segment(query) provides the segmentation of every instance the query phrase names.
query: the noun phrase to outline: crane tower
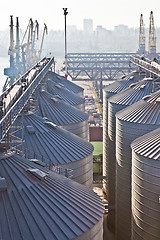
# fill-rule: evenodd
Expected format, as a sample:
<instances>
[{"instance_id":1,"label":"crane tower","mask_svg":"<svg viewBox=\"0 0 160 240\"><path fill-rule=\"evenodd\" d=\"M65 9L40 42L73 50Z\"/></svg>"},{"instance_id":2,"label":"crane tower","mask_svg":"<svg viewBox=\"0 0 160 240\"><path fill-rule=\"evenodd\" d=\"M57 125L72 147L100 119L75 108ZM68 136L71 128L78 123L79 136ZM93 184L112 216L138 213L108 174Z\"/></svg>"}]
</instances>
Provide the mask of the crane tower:
<instances>
[{"instance_id":1,"label":"crane tower","mask_svg":"<svg viewBox=\"0 0 160 240\"><path fill-rule=\"evenodd\" d=\"M149 31L149 35L148 50L149 54L155 54L156 52L156 40L155 31L154 22L153 13L151 10L150 16Z\"/></svg>"},{"instance_id":2,"label":"crane tower","mask_svg":"<svg viewBox=\"0 0 160 240\"><path fill-rule=\"evenodd\" d=\"M146 52L145 47L145 32L143 18L143 14L141 14L140 17L140 22L139 37L139 46L138 53L143 54L147 53Z\"/></svg>"}]
</instances>

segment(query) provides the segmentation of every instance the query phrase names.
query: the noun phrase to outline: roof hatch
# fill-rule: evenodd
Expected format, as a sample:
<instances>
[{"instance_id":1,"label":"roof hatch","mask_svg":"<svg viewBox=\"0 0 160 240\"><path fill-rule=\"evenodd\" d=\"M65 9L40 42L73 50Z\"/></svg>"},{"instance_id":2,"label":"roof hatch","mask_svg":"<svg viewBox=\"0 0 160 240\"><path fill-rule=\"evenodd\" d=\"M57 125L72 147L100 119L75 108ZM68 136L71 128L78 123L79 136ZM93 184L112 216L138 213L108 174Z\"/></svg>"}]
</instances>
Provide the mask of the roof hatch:
<instances>
[{"instance_id":1,"label":"roof hatch","mask_svg":"<svg viewBox=\"0 0 160 240\"><path fill-rule=\"evenodd\" d=\"M29 168L25 170L29 172L32 174L39 179L41 179L39 180L45 179L45 178L48 174L40 170L35 168L36 169L32 168Z\"/></svg>"}]
</instances>

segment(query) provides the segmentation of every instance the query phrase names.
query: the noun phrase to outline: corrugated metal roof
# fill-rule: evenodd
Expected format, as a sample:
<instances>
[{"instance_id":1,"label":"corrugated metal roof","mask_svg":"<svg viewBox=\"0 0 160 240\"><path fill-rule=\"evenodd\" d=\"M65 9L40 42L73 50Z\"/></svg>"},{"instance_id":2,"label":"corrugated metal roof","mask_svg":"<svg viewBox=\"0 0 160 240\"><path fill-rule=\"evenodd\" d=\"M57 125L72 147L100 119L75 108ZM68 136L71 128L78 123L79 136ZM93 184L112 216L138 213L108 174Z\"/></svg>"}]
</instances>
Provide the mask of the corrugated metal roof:
<instances>
[{"instance_id":1,"label":"corrugated metal roof","mask_svg":"<svg viewBox=\"0 0 160 240\"><path fill-rule=\"evenodd\" d=\"M73 91L75 93L83 92L84 90L83 88L68 80L64 77L59 75L60 74L53 73L55 72L48 71L47 76L46 74L46 79L51 79L53 82L58 83L62 83L65 87L71 91Z\"/></svg>"},{"instance_id":2,"label":"corrugated metal roof","mask_svg":"<svg viewBox=\"0 0 160 240\"><path fill-rule=\"evenodd\" d=\"M95 226L103 216L104 208L102 201L94 192L83 186L71 180L50 171L50 172L42 168L15 154L1 156L0 163L0 176L6 179L7 185L7 190L0 191L0 207L1 211L0 218L0 239L6 240L11 239L40 239L66 240L76 238L89 230ZM41 180L37 176L26 170L31 168L39 170L38 171L47 175Z\"/></svg>"},{"instance_id":3,"label":"corrugated metal roof","mask_svg":"<svg viewBox=\"0 0 160 240\"><path fill-rule=\"evenodd\" d=\"M59 97L68 103L74 106L76 105L83 104L84 104L85 100L85 99L79 96L66 88L63 84L59 83L56 83L51 80L46 80L47 87L47 91L50 93L55 95Z\"/></svg>"},{"instance_id":4,"label":"corrugated metal roof","mask_svg":"<svg viewBox=\"0 0 160 240\"><path fill-rule=\"evenodd\" d=\"M62 100L58 99L55 95L52 95L44 91L43 91L39 93L38 100L38 104L39 104L38 108L38 112L42 117L46 117L57 125L64 125L69 124L82 122L88 119L88 114L83 112L76 108L68 104Z\"/></svg>"},{"instance_id":5,"label":"corrugated metal roof","mask_svg":"<svg viewBox=\"0 0 160 240\"><path fill-rule=\"evenodd\" d=\"M116 93L120 92L130 86L131 84L136 82L144 78L144 77L143 73L142 75L140 75L136 72L134 72L128 75L122 80L118 80L105 87L104 90L106 92L111 92Z\"/></svg>"},{"instance_id":6,"label":"corrugated metal roof","mask_svg":"<svg viewBox=\"0 0 160 240\"><path fill-rule=\"evenodd\" d=\"M132 85L128 88L117 94L109 98L109 102L116 104L126 105L130 105L134 103L139 101L140 100L145 96L153 92L153 89L155 89L155 85L152 80L154 79L145 79L141 81Z\"/></svg>"},{"instance_id":7,"label":"corrugated metal roof","mask_svg":"<svg viewBox=\"0 0 160 240\"><path fill-rule=\"evenodd\" d=\"M118 112L116 115L117 118L122 120L136 123L148 124L159 125L160 123L160 104L157 100L160 96L160 90L158 90L158 91L143 99L136 103L128 107L123 110Z\"/></svg>"},{"instance_id":8,"label":"corrugated metal roof","mask_svg":"<svg viewBox=\"0 0 160 240\"><path fill-rule=\"evenodd\" d=\"M149 133L142 136L143 137L138 138L132 142L131 146L134 151L134 152L138 153L138 154L148 158L160 161L160 128L157 129Z\"/></svg>"},{"instance_id":9,"label":"corrugated metal roof","mask_svg":"<svg viewBox=\"0 0 160 240\"><path fill-rule=\"evenodd\" d=\"M88 156L93 152L93 145L79 137L57 126L37 115L32 113L27 113L22 116L18 117L15 123L15 126L19 126L23 125L23 133L24 147L32 152L28 152L27 156L33 156L33 152L38 159L42 159L47 165L50 164L55 165L64 164L77 161L83 159ZM21 132L18 131L14 134L18 137L21 137Z\"/></svg>"}]
</instances>

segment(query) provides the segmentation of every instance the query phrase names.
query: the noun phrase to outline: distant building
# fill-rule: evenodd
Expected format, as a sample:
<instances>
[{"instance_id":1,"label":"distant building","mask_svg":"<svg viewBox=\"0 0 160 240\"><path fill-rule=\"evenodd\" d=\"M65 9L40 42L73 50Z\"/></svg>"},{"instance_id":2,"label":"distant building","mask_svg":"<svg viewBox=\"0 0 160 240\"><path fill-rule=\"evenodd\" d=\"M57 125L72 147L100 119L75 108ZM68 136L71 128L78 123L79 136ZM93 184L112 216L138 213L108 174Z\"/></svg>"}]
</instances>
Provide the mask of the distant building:
<instances>
[{"instance_id":1,"label":"distant building","mask_svg":"<svg viewBox=\"0 0 160 240\"><path fill-rule=\"evenodd\" d=\"M121 24L116 26L115 25L114 30L116 33L121 35L128 34L128 26Z\"/></svg>"},{"instance_id":2,"label":"distant building","mask_svg":"<svg viewBox=\"0 0 160 240\"><path fill-rule=\"evenodd\" d=\"M93 20L91 19L83 19L83 31L86 33L92 33L93 31Z\"/></svg>"}]
</instances>

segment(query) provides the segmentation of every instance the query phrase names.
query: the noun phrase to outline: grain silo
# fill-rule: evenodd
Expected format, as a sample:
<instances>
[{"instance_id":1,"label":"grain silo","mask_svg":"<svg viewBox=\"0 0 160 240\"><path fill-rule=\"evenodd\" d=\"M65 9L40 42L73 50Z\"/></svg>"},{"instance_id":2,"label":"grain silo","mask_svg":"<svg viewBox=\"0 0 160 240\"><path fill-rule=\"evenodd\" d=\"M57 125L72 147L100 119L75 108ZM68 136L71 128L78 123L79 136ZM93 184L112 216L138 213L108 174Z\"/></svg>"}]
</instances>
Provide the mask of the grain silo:
<instances>
[{"instance_id":1,"label":"grain silo","mask_svg":"<svg viewBox=\"0 0 160 240\"><path fill-rule=\"evenodd\" d=\"M160 128L159 128L135 140L132 144L132 204L132 240L159 240L160 238Z\"/></svg>"},{"instance_id":2,"label":"grain silo","mask_svg":"<svg viewBox=\"0 0 160 240\"><path fill-rule=\"evenodd\" d=\"M151 93L155 87L155 85L152 78L144 78L144 79L137 83L131 84L130 87L113 96L108 99L108 156L106 160L107 161L108 171L108 224L109 228L113 231L115 230L115 186L116 164L115 148L116 126L116 119L115 114L119 111L136 102L137 102L145 96Z\"/></svg>"},{"instance_id":3,"label":"grain silo","mask_svg":"<svg viewBox=\"0 0 160 240\"><path fill-rule=\"evenodd\" d=\"M25 156L30 159L36 159L41 160L44 164L48 166L52 169L56 166L61 167L72 170L71 174L73 180L78 182L92 189L93 175L93 148L92 144L73 134L67 131L62 128L57 126L51 122L37 115L30 112L31 113L23 113L15 122L14 126L14 130L20 126L23 128L22 131L13 131L12 138L12 146L14 146L19 150L25 152ZM17 145L16 139L20 140L22 135L22 144Z\"/></svg>"},{"instance_id":4,"label":"grain silo","mask_svg":"<svg viewBox=\"0 0 160 240\"><path fill-rule=\"evenodd\" d=\"M46 75L44 81L46 78L46 80L48 79L53 81L54 82L58 84L59 83L63 84L67 89L73 92L82 97L84 96L84 89L71 81L60 75L54 72L50 71L48 71L48 73Z\"/></svg>"},{"instance_id":5,"label":"grain silo","mask_svg":"<svg viewBox=\"0 0 160 240\"><path fill-rule=\"evenodd\" d=\"M131 240L131 168L132 164L131 149L130 145L132 141L141 136L159 127L160 125L160 91L157 91L149 96L145 96L142 100L130 106L123 110L119 111L116 115L116 177L116 232L117 240L121 240L122 239L127 240Z\"/></svg>"},{"instance_id":6,"label":"grain silo","mask_svg":"<svg viewBox=\"0 0 160 240\"><path fill-rule=\"evenodd\" d=\"M0 207L1 211L0 218L0 239L7 240L11 239L20 240L30 239L35 240L39 239L40 240L67 240L72 239L79 240L86 239L103 240L103 219L104 207L102 202L98 195L84 186L64 177L28 161L12 152L1 153L0 158Z\"/></svg>"},{"instance_id":7,"label":"grain silo","mask_svg":"<svg viewBox=\"0 0 160 240\"><path fill-rule=\"evenodd\" d=\"M52 95L44 91L40 91L38 97L38 108L37 112L40 116L48 118L51 121L55 124L62 127L67 130L86 140L88 140L88 114L83 112L80 110L68 104L62 100L61 100L54 95Z\"/></svg>"},{"instance_id":8,"label":"grain silo","mask_svg":"<svg viewBox=\"0 0 160 240\"><path fill-rule=\"evenodd\" d=\"M71 105L83 111L85 111L85 100L84 98L79 96L66 88L63 84L59 83L58 84L53 82L52 80L47 80L45 81L46 85L46 90L50 93L57 96L58 97Z\"/></svg>"},{"instance_id":9,"label":"grain silo","mask_svg":"<svg viewBox=\"0 0 160 240\"><path fill-rule=\"evenodd\" d=\"M122 79L121 80L117 80L106 87L104 88L103 93L103 176L108 176L107 155L108 157L108 99L112 96L122 91L127 88L132 84L140 80L144 77L144 74L141 74L140 76L140 72L136 71L133 71L133 72L126 76ZM103 189L107 196L108 198L108 180L104 180L103 183Z\"/></svg>"}]
</instances>

